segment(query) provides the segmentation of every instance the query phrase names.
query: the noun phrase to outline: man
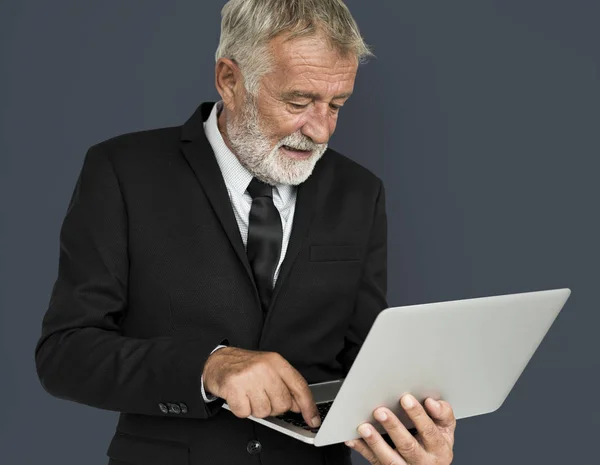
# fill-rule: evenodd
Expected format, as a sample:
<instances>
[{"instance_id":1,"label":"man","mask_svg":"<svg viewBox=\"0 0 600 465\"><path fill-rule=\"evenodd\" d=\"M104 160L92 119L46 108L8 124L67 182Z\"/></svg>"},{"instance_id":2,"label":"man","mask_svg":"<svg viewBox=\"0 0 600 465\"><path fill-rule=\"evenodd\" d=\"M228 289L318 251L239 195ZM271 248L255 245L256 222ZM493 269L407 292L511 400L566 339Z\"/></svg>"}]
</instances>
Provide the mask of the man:
<instances>
[{"instance_id":1,"label":"man","mask_svg":"<svg viewBox=\"0 0 600 465\"><path fill-rule=\"evenodd\" d=\"M44 388L54 396L121 413L109 450L110 464L349 464L350 450L344 443L317 449L244 418L251 414L260 418L292 410L302 414L307 423L318 426L319 416L307 383L337 379L346 375L377 314L386 307L386 216L383 184L372 173L327 147L341 108L352 93L358 64L370 54L346 6L339 0L232 0L224 7L221 42L217 52L216 85L222 101L203 104L183 126L122 135L96 145L88 151L62 227L59 272L36 351L37 370ZM387 442L369 426L359 428L363 439L349 443L372 463L450 464L455 423L450 405L428 399L424 407L406 395L401 401L418 428L414 437L387 408L374 413L390 433ZM219 408L227 400L233 412Z\"/></svg>"}]
</instances>

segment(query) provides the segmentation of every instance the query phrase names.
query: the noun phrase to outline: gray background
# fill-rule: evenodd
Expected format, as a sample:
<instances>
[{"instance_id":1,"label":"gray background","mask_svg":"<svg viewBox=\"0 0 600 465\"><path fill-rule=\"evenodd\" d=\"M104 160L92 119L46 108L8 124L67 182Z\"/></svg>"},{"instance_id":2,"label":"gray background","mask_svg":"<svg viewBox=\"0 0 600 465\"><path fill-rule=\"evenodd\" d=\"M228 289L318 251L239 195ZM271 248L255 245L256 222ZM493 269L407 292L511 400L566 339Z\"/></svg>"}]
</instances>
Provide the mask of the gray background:
<instances>
[{"instance_id":1,"label":"gray background","mask_svg":"<svg viewBox=\"0 0 600 465\"><path fill-rule=\"evenodd\" d=\"M343 111L332 146L373 170L384 179L388 195L390 304L400 305L570 286L574 293L502 408L494 414L458 421L455 464L597 464L600 427L598 307L600 215L598 211L600 154L599 2L591 0L430 1L354 0L347 2L378 58L359 71L355 95ZM51 463L105 465L105 451L114 429L117 415L53 398L43 391L35 375L33 352L57 269L59 229L87 147L119 133L183 123L200 102L215 99L213 54L218 42L221 1L2 1L0 97L2 116L0 159L2 224L0 293L2 300L0 370L0 463L8 465Z\"/></svg>"}]
</instances>

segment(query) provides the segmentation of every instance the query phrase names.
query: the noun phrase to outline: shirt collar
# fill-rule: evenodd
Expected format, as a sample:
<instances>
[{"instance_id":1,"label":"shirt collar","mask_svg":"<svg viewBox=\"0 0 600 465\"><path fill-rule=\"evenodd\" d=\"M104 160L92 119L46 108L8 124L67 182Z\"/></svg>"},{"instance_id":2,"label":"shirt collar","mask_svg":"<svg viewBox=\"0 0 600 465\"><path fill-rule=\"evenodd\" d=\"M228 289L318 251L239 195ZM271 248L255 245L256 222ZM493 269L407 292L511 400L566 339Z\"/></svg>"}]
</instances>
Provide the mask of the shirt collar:
<instances>
[{"instance_id":1,"label":"shirt collar","mask_svg":"<svg viewBox=\"0 0 600 465\"><path fill-rule=\"evenodd\" d=\"M218 118L223 106L223 102L219 101L214 105L209 117L204 123L204 129L208 140L215 154L216 159L224 178L226 185L237 192L240 196L244 194L253 176L240 162L236 155L232 152L226 144L218 127ZM284 204L289 200L293 192L294 186L279 184L274 185Z\"/></svg>"}]
</instances>

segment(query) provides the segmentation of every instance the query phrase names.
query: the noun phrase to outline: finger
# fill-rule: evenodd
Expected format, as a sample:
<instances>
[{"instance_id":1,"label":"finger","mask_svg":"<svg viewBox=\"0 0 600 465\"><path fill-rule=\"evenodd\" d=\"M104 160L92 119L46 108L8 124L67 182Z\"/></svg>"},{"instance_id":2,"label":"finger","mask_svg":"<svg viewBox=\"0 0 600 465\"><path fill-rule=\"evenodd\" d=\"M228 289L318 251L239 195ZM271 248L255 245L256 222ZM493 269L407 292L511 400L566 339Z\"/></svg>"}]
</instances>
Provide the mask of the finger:
<instances>
[{"instance_id":1,"label":"finger","mask_svg":"<svg viewBox=\"0 0 600 465\"><path fill-rule=\"evenodd\" d=\"M438 425L442 427L447 428L454 430L456 426L456 419L452 408L449 403L442 400L437 401L431 398L425 400L425 405L432 418Z\"/></svg>"},{"instance_id":2,"label":"finger","mask_svg":"<svg viewBox=\"0 0 600 465\"><path fill-rule=\"evenodd\" d=\"M373 451L369 447L363 439L356 439L351 441L346 442L346 445L356 451L361 455L372 465L381 465L381 462L379 462L377 457ZM402 462L398 462L398 465L405 465L405 462L401 461Z\"/></svg>"},{"instance_id":3,"label":"finger","mask_svg":"<svg viewBox=\"0 0 600 465\"><path fill-rule=\"evenodd\" d=\"M300 413L301 411L301 410L294 398L292 396L292 405L291 410L296 413Z\"/></svg>"},{"instance_id":4,"label":"finger","mask_svg":"<svg viewBox=\"0 0 600 465\"><path fill-rule=\"evenodd\" d=\"M268 393L269 398L271 406L271 416L279 415L289 411L292 405L292 396L287 387L284 383L279 380Z\"/></svg>"},{"instance_id":5,"label":"finger","mask_svg":"<svg viewBox=\"0 0 600 465\"><path fill-rule=\"evenodd\" d=\"M436 424L427 413L422 405L411 395L407 394L402 397L401 404L409 417L413 422L418 432L421 440L426 451L430 452L437 451L447 443L442 436Z\"/></svg>"},{"instance_id":6,"label":"finger","mask_svg":"<svg viewBox=\"0 0 600 465\"><path fill-rule=\"evenodd\" d=\"M435 400L428 398L424 403L430 415L435 422L442 430L446 432L445 436L452 447L454 444L454 434L456 427L456 419L452 408L450 404L442 400L437 401L437 406Z\"/></svg>"},{"instance_id":7,"label":"finger","mask_svg":"<svg viewBox=\"0 0 600 465\"><path fill-rule=\"evenodd\" d=\"M251 404L252 416L259 418L265 418L271 415L271 404L267 393L263 390L262 392L249 394L248 396Z\"/></svg>"},{"instance_id":8,"label":"finger","mask_svg":"<svg viewBox=\"0 0 600 465\"><path fill-rule=\"evenodd\" d=\"M411 431L408 430L405 426L390 409L384 408L379 408L374 411L374 417L385 429L393 443L398 453L406 460L411 463L419 463L427 454L427 453Z\"/></svg>"},{"instance_id":9,"label":"finger","mask_svg":"<svg viewBox=\"0 0 600 465\"><path fill-rule=\"evenodd\" d=\"M365 423L359 426L358 431L365 443L373 453L377 459L379 463L386 464L394 464L401 463L402 458L397 451L392 448L382 437L378 431L369 423Z\"/></svg>"},{"instance_id":10,"label":"finger","mask_svg":"<svg viewBox=\"0 0 600 465\"><path fill-rule=\"evenodd\" d=\"M251 415L252 412L250 402L248 397L244 394L245 395L235 395L229 396L226 400L232 412L236 417L241 418L246 418Z\"/></svg>"},{"instance_id":11,"label":"finger","mask_svg":"<svg viewBox=\"0 0 600 465\"><path fill-rule=\"evenodd\" d=\"M319 413L311 391L304 377L285 360L280 372L282 379L291 393L300 409L303 417L307 424L313 427L319 427L321 422Z\"/></svg>"}]
</instances>

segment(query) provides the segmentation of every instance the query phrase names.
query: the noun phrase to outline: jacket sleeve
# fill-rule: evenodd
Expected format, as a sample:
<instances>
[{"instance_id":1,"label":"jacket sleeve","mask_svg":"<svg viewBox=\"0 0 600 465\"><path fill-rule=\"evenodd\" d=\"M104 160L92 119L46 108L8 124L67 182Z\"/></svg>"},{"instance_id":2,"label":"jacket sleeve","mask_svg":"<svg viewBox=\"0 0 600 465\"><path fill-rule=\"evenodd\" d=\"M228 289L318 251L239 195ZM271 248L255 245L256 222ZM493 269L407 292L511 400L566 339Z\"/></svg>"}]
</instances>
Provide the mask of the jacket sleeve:
<instances>
[{"instance_id":1,"label":"jacket sleeve","mask_svg":"<svg viewBox=\"0 0 600 465\"><path fill-rule=\"evenodd\" d=\"M217 412L223 403L222 399L206 405L201 394L201 376L205 361L214 347L228 341L220 335L201 339L180 339L165 337L146 339L122 336L120 324L127 312L129 259L128 254L128 223L126 207L112 162L100 143L87 152L61 229L58 274L42 324L41 336L35 348L36 369L43 388L53 396L102 409L127 413L195 418L209 418Z\"/></svg>"},{"instance_id":2,"label":"jacket sleeve","mask_svg":"<svg viewBox=\"0 0 600 465\"><path fill-rule=\"evenodd\" d=\"M365 258L362 278L359 285L353 315L345 339L344 349L338 355L337 360L342 364L344 375L348 373L364 341L378 314L388 307L386 295L387 295L387 221L385 201L385 191L383 185L380 181L380 186L376 201L368 245Z\"/></svg>"}]
</instances>

